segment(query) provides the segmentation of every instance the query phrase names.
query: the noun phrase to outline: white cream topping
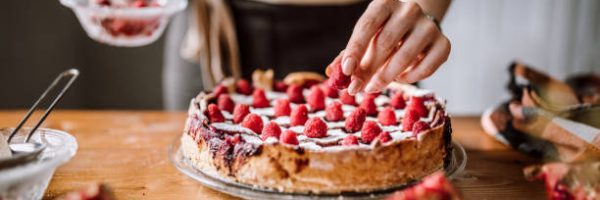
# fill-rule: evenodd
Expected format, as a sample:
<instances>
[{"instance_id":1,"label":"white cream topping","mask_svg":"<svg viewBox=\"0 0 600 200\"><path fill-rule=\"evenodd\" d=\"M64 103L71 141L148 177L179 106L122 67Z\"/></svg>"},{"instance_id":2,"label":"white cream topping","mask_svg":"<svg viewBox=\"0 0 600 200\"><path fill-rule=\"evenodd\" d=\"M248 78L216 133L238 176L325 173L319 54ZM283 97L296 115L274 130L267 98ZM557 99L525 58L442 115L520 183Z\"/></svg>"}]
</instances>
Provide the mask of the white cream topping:
<instances>
[{"instance_id":1,"label":"white cream topping","mask_svg":"<svg viewBox=\"0 0 600 200\"><path fill-rule=\"evenodd\" d=\"M324 120L328 127L327 136L322 138L310 138L303 134L304 126L295 126L285 129L290 123L290 117L286 116L276 117L271 120L269 118L274 116L274 111L273 107L263 108L255 108L251 107L250 112L260 115L265 126L270 120L282 126L282 132L288 129L298 134L299 146L308 149L315 150L332 151L353 148L372 148L372 145L364 144L360 143L359 145L351 146L332 145L324 147L318 144L333 144L341 140L348 135L352 134L359 138L362 135L360 131L353 133L346 133L343 129L345 125L345 121L331 122ZM234 132L241 132L242 138L247 142L255 144L260 144L264 143L273 144L278 142L278 139L273 137L268 138L264 141L261 140L258 133L254 133L253 131L238 124L234 124L231 122L233 115L226 111L221 111L228 122L223 123L212 123L211 125L217 129ZM367 116L366 120L377 122L383 131L389 132L394 141L399 140L414 139L411 132L403 132L402 127L401 120L405 112L404 108L394 110L398 121L398 125L384 126L378 122L377 118L372 116ZM236 104L241 103L252 106L252 95L243 95L235 93L230 94L232 99ZM277 98L287 98L287 94L278 92L266 91L265 94L273 106ZM378 110L382 110L384 105L390 103L390 98L384 95L380 95L374 99ZM426 102L426 106L430 107L429 113L428 117L419 119L427 123L432 121L436 110L434 106L435 102ZM422 91L418 89L411 89L403 91L407 94L418 96L424 96L434 94L430 91ZM355 106L343 104L342 110L346 119L356 108ZM327 112L323 110L312 113L309 113L309 118L316 117L324 119ZM326 105L339 100L326 97ZM356 96L357 103L361 103L363 96L361 93ZM309 90L303 89L303 95L308 95ZM289 103L292 109L298 106L294 103ZM422 133L417 139L422 140ZM310 106L306 105L310 109Z\"/></svg>"}]
</instances>

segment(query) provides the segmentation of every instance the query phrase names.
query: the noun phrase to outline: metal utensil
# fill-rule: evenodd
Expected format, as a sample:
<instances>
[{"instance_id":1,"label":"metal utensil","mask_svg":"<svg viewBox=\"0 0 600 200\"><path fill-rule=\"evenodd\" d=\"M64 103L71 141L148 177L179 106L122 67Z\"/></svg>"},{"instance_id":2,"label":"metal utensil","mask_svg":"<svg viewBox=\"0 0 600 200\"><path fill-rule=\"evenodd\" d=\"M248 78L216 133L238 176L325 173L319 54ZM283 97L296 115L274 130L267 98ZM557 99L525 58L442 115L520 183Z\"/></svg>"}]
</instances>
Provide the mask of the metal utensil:
<instances>
[{"instance_id":1,"label":"metal utensil","mask_svg":"<svg viewBox=\"0 0 600 200\"><path fill-rule=\"evenodd\" d=\"M65 92L67 91L78 76L80 72L76 69L69 69L69 70L62 72L50 85L42 94L28 111L24 117L19 123L15 129L13 129L7 141L9 147L12 154L12 156L4 159L0 159L0 169L23 164L36 160L46 147L45 144L37 142L29 142L31 137L46 119L55 106L62 98ZM48 107L45 112L35 126L29 130L29 132L23 143L19 143L11 144L11 141L27 121L39 104L55 86L59 84L64 78L69 78L68 80L61 90Z\"/></svg>"}]
</instances>

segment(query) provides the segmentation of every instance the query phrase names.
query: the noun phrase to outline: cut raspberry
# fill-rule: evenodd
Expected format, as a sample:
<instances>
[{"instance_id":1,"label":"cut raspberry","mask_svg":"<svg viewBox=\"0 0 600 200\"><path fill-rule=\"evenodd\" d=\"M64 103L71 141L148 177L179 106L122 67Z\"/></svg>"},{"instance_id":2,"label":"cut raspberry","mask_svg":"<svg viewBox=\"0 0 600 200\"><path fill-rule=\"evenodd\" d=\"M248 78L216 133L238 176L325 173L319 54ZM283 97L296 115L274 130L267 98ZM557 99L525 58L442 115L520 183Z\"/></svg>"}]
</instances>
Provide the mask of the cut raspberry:
<instances>
[{"instance_id":1,"label":"cut raspberry","mask_svg":"<svg viewBox=\"0 0 600 200\"><path fill-rule=\"evenodd\" d=\"M302 93L303 88L302 87L302 86L296 84L292 84L287 88L287 92L286 92L290 101L294 103L304 103L304 97Z\"/></svg>"},{"instance_id":2,"label":"cut raspberry","mask_svg":"<svg viewBox=\"0 0 600 200\"><path fill-rule=\"evenodd\" d=\"M290 115L290 122L291 126L295 126L304 125L305 123L308 119L308 110L306 106L302 104L303 105L299 105L294 109L293 109Z\"/></svg>"},{"instance_id":3,"label":"cut raspberry","mask_svg":"<svg viewBox=\"0 0 600 200\"><path fill-rule=\"evenodd\" d=\"M242 126L247 128L251 130L257 134L260 134L262 130L263 126L263 122L261 118L261 117L256 114L252 113L250 113L244 118L242 122Z\"/></svg>"},{"instance_id":4,"label":"cut raspberry","mask_svg":"<svg viewBox=\"0 0 600 200\"><path fill-rule=\"evenodd\" d=\"M347 91L348 90L341 90L339 94L340 101L344 104L356 106L354 105L357 105L356 101L355 96L350 95Z\"/></svg>"},{"instance_id":5,"label":"cut raspberry","mask_svg":"<svg viewBox=\"0 0 600 200\"><path fill-rule=\"evenodd\" d=\"M236 83L236 92L240 93L241 94L248 95L252 94L253 90L253 88L251 84L248 80L244 79L239 79Z\"/></svg>"},{"instance_id":6,"label":"cut raspberry","mask_svg":"<svg viewBox=\"0 0 600 200\"><path fill-rule=\"evenodd\" d=\"M253 107L258 108L260 108L269 107L270 105L269 101L266 96L264 90L257 88L253 93L252 95L253 99Z\"/></svg>"},{"instance_id":7,"label":"cut raspberry","mask_svg":"<svg viewBox=\"0 0 600 200\"><path fill-rule=\"evenodd\" d=\"M361 139L363 143L367 143L368 144L372 142L382 131L382 129L378 126L376 122L372 121L366 121L363 126L361 132Z\"/></svg>"},{"instance_id":8,"label":"cut raspberry","mask_svg":"<svg viewBox=\"0 0 600 200\"><path fill-rule=\"evenodd\" d=\"M238 123L242 122L246 115L247 115L250 113L249 106L245 104L237 104L234 109L233 116L233 122L237 124Z\"/></svg>"},{"instance_id":9,"label":"cut raspberry","mask_svg":"<svg viewBox=\"0 0 600 200\"><path fill-rule=\"evenodd\" d=\"M343 114L342 105L340 102L336 101L335 101L326 107L326 114L325 118L329 121L332 122L339 121L343 119Z\"/></svg>"},{"instance_id":10,"label":"cut raspberry","mask_svg":"<svg viewBox=\"0 0 600 200\"><path fill-rule=\"evenodd\" d=\"M218 98L221 94L227 94L228 92L228 88L223 85L219 85L215 87L212 93L214 96Z\"/></svg>"},{"instance_id":11,"label":"cut raspberry","mask_svg":"<svg viewBox=\"0 0 600 200\"><path fill-rule=\"evenodd\" d=\"M218 97L217 104L219 109L227 111L230 113L232 113L234 109L235 104L228 94L223 94Z\"/></svg>"},{"instance_id":12,"label":"cut raspberry","mask_svg":"<svg viewBox=\"0 0 600 200\"><path fill-rule=\"evenodd\" d=\"M288 85L284 83L286 82L284 82L279 80L277 82L276 80L273 84L274 91L279 92L286 92L286 91L288 87Z\"/></svg>"},{"instance_id":13,"label":"cut raspberry","mask_svg":"<svg viewBox=\"0 0 600 200\"><path fill-rule=\"evenodd\" d=\"M345 130L346 132L351 133L359 131L362 127L366 119L366 113L363 109L359 108L357 108L346 118L345 123Z\"/></svg>"},{"instance_id":14,"label":"cut raspberry","mask_svg":"<svg viewBox=\"0 0 600 200\"><path fill-rule=\"evenodd\" d=\"M367 95L363 99L359 107L365 110L366 114L369 116L373 116L377 115L377 107L374 101L375 98L373 96Z\"/></svg>"},{"instance_id":15,"label":"cut raspberry","mask_svg":"<svg viewBox=\"0 0 600 200\"><path fill-rule=\"evenodd\" d=\"M429 114L429 112L427 108L424 104L425 98L421 97L417 97L413 96L414 97L411 97L407 110L415 110L420 117L427 117Z\"/></svg>"},{"instance_id":16,"label":"cut raspberry","mask_svg":"<svg viewBox=\"0 0 600 200\"><path fill-rule=\"evenodd\" d=\"M278 117L285 116L289 116L291 112L291 109L289 100L285 98L280 99L276 100L274 107L275 116Z\"/></svg>"},{"instance_id":17,"label":"cut raspberry","mask_svg":"<svg viewBox=\"0 0 600 200\"><path fill-rule=\"evenodd\" d=\"M332 98L338 98L339 94L339 90L336 89L328 85L330 84L326 83L322 85L321 84L321 88L326 96Z\"/></svg>"},{"instance_id":18,"label":"cut raspberry","mask_svg":"<svg viewBox=\"0 0 600 200\"><path fill-rule=\"evenodd\" d=\"M310 119L305 123L304 132L305 135L310 138L319 138L326 137L327 135L327 127L326 123L321 120L321 119L317 117L314 117Z\"/></svg>"},{"instance_id":19,"label":"cut raspberry","mask_svg":"<svg viewBox=\"0 0 600 200\"><path fill-rule=\"evenodd\" d=\"M216 104L210 104L207 109L207 114L209 119L211 123L219 122L223 122L226 120Z\"/></svg>"},{"instance_id":20,"label":"cut raspberry","mask_svg":"<svg viewBox=\"0 0 600 200\"><path fill-rule=\"evenodd\" d=\"M423 131L430 129L430 126L425 122L421 121L417 121L413 126L412 129L413 136L419 136L417 135Z\"/></svg>"},{"instance_id":21,"label":"cut raspberry","mask_svg":"<svg viewBox=\"0 0 600 200\"><path fill-rule=\"evenodd\" d=\"M379 122L380 123L385 126L395 125L397 122L396 116L394 111L392 107L386 107L386 108L379 112L377 117Z\"/></svg>"},{"instance_id":22,"label":"cut raspberry","mask_svg":"<svg viewBox=\"0 0 600 200\"><path fill-rule=\"evenodd\" d=\"M380 142L383 143L384 143L388 142L392 140L390 133L386 131L384 131L380 133L378 137Z\"/></svg>"},{"instance_id":23,"label":"cut raspberry","mask_svg":"<svg viewBox=\"0 0 600 200\"><path fill-rule=\"evenodd\" d=\"M297 145L299 144L296 133L290 130L286 130L281 134L280 139L281 142L286 144Z\"/></svg>"},{"instance_id":24,"label":"cut raspberry","mask_svg":"<svg viewBox=\"0 0 600 200\"><path fill-rule=\"evenodd\" d=\"M390 104L396 109L404 109L406 106L406 102L401 91L400 91L398 92L397 92L391 97Z\"/></svg>"},{"instance_id":25,"label":"cut raspberry","mask_svg":"<svg viewBox=\"0 0 600 200\"><path fill-rule=\"evenodd\" d=\"M312 111L317 111L325 109L325 96L323 92L318 85L313 85L311 88L309 93L307 97L307 101L308 105L310 105Z\"/></svg>"},{"instance_id":26,"label":"cut raspberry","mask_svg":"<svg viewBox=\"0 0 600 200\"><path fill-rule=\"evenodd\" d=\"M263 141L270 137L279 138L281 133L281 128L276 123L271 121L272 122L267 123L263 129L261 134L261 138Z\"/></svg>"},{"instance_id":27,"label":"cut raspberry","mask_svg":"<svg viewBox=\"0 0 600 200\"><path fill-rule=\"evenodd\" d=\"M358 139L355 135L347 135L341 142L342 145L345 146L357 145L359 144Z\"/></svg>"},{"instance_id":28,"label":"cut raspberry","mask_svg":"<svg viewBox=\"0 0 600 200\"><path fill-rule=\"evenodd\" d=\"M412 131L414 123L415 123L420 120L420 116L418 114L415 110L406 110L406 111L402 120L402 125L403 131Z\"/></svg>"},{"instance_id":29,"label":"cut raspberry","mask_svg":"<svg viewBox=\"0 0 600 200\"><path fill-rule=\"evenodd\" d=\"M332 87L338 89L344 89L348 87L351 81L351 77L344 74L343 75L342 69L341 62L338 62L337 65L333 66L329 79L328 84Z\"/></svg>"}]
</instances>

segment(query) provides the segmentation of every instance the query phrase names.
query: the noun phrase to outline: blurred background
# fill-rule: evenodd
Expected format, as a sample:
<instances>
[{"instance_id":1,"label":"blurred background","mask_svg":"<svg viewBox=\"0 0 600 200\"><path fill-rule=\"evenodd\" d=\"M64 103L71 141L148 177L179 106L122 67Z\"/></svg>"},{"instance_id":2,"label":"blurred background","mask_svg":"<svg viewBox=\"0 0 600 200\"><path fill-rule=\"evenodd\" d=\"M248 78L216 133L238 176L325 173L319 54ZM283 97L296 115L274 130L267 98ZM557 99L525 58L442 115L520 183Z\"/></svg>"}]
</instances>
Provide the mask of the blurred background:
<instances>
[{"instance_id":1,"label":"blurred background","mask_svg":"<svg viewBox=\"0 0 600 200\"><path fill-rule=\"evenodd\" d=\"M496 1L454 0L442 24L442 29L453 44L449 60L430 78L420 83L422 87L429 88L449 101L449 112L459 115L475 115L507 98L508 94L504 88L508 78L507 66L516 59L531 65L555 77L562 79L571 74L596 72L600 74L600 1L594 0L561 1L557 0L500 0ZM163 65L166 33L156 42L145 47L121 48L102 44L88 38L71 10L61 5L58 0L42 1L5 0L0 10L0 46L0 109L20 109L28 107L58 73L68 68L77 67L82 73L81 77L61 103L61 107L88 109L163 109ZM178 17L184 17L187 13L180 13Z\"/></svg>"}]
</instances>

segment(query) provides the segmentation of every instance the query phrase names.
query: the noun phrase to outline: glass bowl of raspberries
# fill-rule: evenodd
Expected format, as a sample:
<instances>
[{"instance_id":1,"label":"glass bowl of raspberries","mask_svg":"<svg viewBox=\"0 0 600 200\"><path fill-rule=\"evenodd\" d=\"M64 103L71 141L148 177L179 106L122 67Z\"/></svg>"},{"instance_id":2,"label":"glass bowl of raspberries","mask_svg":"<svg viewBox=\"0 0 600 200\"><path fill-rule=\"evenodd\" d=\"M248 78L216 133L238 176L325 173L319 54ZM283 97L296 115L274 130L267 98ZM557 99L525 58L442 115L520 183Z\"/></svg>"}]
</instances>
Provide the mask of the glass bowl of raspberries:
<instances>
[{"instance_id":1,"label":"glass bowl of raspberries","mask_svg":"<svg viewBox=\"0 0 600 200\"><path fill-rule=\"evenodd\" d=\"M89 37L97 41L111 45L118 46L132 47L150 44L160 37L164 30L170 17L174 14L184 9L187 5L187 0L60 0L61 4L72 9Z\"/></svg>"}]
</instances>

